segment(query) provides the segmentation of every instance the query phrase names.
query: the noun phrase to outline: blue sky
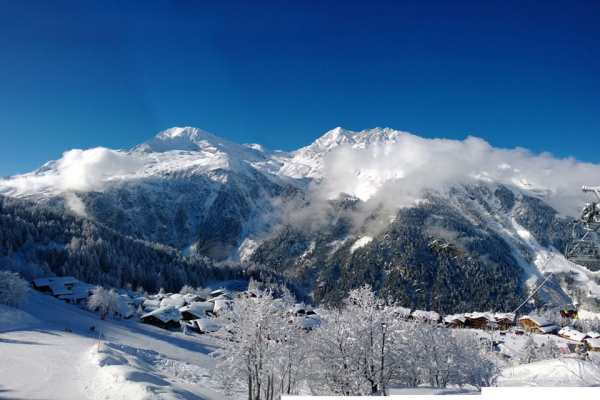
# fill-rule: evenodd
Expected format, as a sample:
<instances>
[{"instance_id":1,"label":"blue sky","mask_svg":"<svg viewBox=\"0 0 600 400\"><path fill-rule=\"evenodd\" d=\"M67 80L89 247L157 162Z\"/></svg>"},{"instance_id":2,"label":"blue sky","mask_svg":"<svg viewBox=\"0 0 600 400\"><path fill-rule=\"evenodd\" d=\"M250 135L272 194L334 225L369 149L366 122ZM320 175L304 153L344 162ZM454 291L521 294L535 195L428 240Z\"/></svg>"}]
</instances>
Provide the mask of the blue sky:
<instances>
[{"instance_id":1,"label":"blue sky","mask_svg":"<svg viewBox=\"0 0 600 400\"><path fill-rule=\"evenodd\" d=\"M408 131L418 136L463 139L470 135L484 138L497 148L525 147L536 153L547 151L560 158L571 156L587 162L600 163L597 145L600 123L600 1L325 1L313 0L244 2L175 0L135 2L87 1L0 1L0 176L27 172L73 148L130 148L173 126L196 126L238 143L257 142L270 149L292 150L306 145L337 125L354 131L379 126Z\"/></svg>"}]
</instances>

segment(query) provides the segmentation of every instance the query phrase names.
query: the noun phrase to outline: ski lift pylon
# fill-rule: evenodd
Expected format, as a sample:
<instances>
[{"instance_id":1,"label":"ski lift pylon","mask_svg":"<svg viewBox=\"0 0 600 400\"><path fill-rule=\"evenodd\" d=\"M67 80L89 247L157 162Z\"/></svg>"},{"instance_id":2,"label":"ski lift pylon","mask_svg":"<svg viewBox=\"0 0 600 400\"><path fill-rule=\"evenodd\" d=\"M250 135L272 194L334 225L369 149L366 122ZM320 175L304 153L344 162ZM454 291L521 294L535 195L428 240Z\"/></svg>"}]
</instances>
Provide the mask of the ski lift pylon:
<instances>
[{"instance_id":1,"label":"ski lift pylon","mask_svg":"<svg viewBox=\"0 0 600 400\"><path fill-rule=\"evenodd\" d=\"M584 204L580 219L575 221L572 233L573 240L571 246L567 245L566 258L572 261L586 262L593 261L600 261L600 249L596 240L590 239L585 240L591 232L593 237L600 227L600 204L595 202ZM583 186L581 190L585 193L590 192L594 192L600 201L600 187L591 187ZM582 227L586 232L581 238L579 235L580 229L577 227Z\"/></svg>"}]
</instances>

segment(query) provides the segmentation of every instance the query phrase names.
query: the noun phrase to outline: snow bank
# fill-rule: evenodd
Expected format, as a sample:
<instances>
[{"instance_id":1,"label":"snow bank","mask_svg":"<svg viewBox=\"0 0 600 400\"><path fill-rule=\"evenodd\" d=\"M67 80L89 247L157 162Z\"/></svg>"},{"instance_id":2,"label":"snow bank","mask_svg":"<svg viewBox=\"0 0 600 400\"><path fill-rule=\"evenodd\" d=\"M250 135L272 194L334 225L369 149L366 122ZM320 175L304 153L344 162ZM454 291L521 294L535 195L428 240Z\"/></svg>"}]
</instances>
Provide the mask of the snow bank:
<instances>
[{"instance_id":1,"label":"snow bank","mask_svg":"<svg viewBox=\"0 0 600 400\"><path fill-rule=\"evenodd\" d=\"M564 358L565 359L556 359L520 365L515 367L505 369L502 375L498 380L498 386L513 387L517 386L528 387L537 387L542 386L546 387L557 386L582 387L600 386L600 366L591 362L585 360Z\"/></svg>"},{"instance_id":2,"label":"snow bank","mask_svg":"<svg viewBox=\"0 0 600 400\"><path fill-rule=\"evenodd\" d=\"M6 332L10 331L35 328L42 325L42 322L27 312L0 304L0 332Z\"/></svg>"}]
</instances>

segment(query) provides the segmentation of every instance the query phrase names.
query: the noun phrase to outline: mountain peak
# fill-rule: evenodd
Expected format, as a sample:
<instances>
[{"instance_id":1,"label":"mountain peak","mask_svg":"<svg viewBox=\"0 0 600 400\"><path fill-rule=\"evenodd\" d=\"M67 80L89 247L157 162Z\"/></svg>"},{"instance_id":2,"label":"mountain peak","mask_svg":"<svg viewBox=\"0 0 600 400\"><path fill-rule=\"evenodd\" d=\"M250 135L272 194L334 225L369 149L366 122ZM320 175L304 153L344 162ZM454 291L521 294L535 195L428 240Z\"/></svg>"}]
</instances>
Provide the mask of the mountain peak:
<instances>
[{"instance_id":1,"label":"mountain peak","mask_svg":"<svg viewBox=\"0 0 600 400\"><path fill-rule=\"evenodd\" d=\"M201 151L210 148L221 150L225 147L232 147L239 146L226 140L206 131L193 127L173 127L158 133L154 138L135 147L132 151L153 152L165 152L174 150L191 151Z\"/></svg>"}]
</instances>

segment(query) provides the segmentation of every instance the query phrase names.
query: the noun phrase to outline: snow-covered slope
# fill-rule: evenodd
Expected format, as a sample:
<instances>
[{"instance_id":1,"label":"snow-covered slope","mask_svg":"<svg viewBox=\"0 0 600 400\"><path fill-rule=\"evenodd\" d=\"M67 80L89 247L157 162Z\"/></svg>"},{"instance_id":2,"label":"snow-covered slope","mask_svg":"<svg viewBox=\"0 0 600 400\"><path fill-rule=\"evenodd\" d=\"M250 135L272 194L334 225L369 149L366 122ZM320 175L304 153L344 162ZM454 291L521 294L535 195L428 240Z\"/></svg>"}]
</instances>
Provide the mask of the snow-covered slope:
<instances>
[{"instance_id":1,"label":"snow-covered slope","mask_svg":"<svg viewBox=\"0 0 600 400\"><path fill-rule=\"evenodd\" d=\"M207 354L215 348L210 342L131 321L101 321L96 314L88 312L37 292L31 292L29 303L17 311L0 304L0 344L2 352L2 362L0 366L0 393L8 398L77 399L188 399L194 398L228 399L220 393L217 382L212 377L213 361ZM96 326L96 333L102 332L100 346L89 331L91 326ZM15 318L21 322L17 327L13 322Z\"/></svg>"}]
</instances>

